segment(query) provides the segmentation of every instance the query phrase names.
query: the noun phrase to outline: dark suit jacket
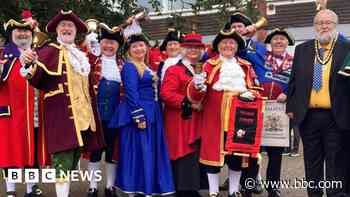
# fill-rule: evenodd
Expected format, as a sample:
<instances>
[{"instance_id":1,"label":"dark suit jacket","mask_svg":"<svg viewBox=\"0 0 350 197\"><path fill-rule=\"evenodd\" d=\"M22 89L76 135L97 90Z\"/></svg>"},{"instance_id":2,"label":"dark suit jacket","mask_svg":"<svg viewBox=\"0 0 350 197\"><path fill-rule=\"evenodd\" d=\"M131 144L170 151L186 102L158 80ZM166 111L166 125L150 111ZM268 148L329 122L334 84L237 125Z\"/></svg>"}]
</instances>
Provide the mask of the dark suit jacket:
<instances>
[{"instance_id":1,"label":"dark suit jacket","mask_svg":"<svg viewBox=\"0 0 350 197\"><path fill-rule=\"evenodd\" d=\"M287 113L292 112L294 116L293 122L298 125L302 123L309 108L309 102L312 88L313 78L313 69L315 57L315 52L314 39L301 44L296 47L295 52L291 76L289 84L287 103ZM338 126L342 129L350 129L350 90L348 81L349 79L337 73L341 68L346 56L350 50L350 43L343 36L339 36L334 48L333 55L329 87L331 103L331 111Z\"/></svg>"}]
</instances>

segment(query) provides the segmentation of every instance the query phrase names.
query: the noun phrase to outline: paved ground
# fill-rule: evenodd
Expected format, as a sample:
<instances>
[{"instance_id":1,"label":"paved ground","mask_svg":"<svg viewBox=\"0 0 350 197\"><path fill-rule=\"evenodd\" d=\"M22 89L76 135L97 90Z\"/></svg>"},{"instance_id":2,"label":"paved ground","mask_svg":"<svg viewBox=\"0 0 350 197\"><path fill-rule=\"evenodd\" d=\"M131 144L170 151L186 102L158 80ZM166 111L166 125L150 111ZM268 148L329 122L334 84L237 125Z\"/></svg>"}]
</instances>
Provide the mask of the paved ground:
<instances>
[{"instance_id":1,"label":"paved ground","mask_svg":"<svg viewBox=\"0 0 350 197\"><path fill-rule=\"evenodd\" d=\"M300 179L304 177L304 169L302 156L298 157L294 157L284 156L282 166L282 180L294 182L295 179ZM88 183L84 182L76 182L71 185L71 197L82 197L86 196L86 192L88 188ZM282 189L282 197L302 197L306 196L305 189ZM46 197L55 197L55 192L53 184L48 184L44 185L40 185L43 189ZM17 185L18 191L18 196L22 197L24 195L25 187L22 183ZM5 190L4 183L2 180L0 183L0 197L5 197ZM265 177L266 161L267 161L266 156L267 155L263 155L264 158L262 166L262 176ZM265 191L262 195L256 195L256 197L264 197L268 195ZM86 161L82 161L82 168L85 169L86 167ZM203 197L207 196L207 191L201 191ZM100 191L103 191L103 187L101 183L100 187ZM99 195L102 197L102 193Z\"/></svg>"}]
</instances>

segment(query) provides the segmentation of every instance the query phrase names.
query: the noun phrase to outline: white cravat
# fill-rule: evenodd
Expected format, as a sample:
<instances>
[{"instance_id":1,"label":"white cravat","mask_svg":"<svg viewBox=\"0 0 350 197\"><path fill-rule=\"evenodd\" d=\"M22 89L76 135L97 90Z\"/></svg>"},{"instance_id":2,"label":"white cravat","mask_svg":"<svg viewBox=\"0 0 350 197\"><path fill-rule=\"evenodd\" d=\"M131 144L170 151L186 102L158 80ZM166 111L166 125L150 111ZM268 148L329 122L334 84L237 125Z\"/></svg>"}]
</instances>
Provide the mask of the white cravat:
<instances>
[{"instance_id":1,"label":"white cravat","mask_svg":"<svg viewBox=\"0 0 350 197\"><path fill-rule=\"evenodd\" d=\"M223 62L221 66L219 76L219 80L213 85L213 89L217 90L218 91L234 91L243 92L247 91L246 87L245 78L245 74L241 67L237 62L237 60L235 57L230 59L225 58L221 56L220 57L220 58Z\"/></svg>"},{"instance_id":2,"label":"white cravat","mask_svg":"<svg viewBox=\"0 0 350 197\"><path fill-rule=\"evenodd\" d=\"M71 44L63 43L58 36L57 40L58 42L64 46L64 47L68 52L68 57L69 61L72 66L74 71L83 76L88 76L90 72L90 64L88 59L85 53L78 49L75 44Z\"/></svg>"},{"instance_id":3,"label":"white cravat","mask_svg":"<svg viewBox=\"0 0 350 197\"><path fill-rule=\"evenodd\" d=\"M121 82L121 77L119 68L117 64L116 57L115 55L111 57L109 57L102 55L101 59L102 63L102 67L101 72L102 77L106 78L105 79L114 81Z\"/></svg>"}]
</instances>

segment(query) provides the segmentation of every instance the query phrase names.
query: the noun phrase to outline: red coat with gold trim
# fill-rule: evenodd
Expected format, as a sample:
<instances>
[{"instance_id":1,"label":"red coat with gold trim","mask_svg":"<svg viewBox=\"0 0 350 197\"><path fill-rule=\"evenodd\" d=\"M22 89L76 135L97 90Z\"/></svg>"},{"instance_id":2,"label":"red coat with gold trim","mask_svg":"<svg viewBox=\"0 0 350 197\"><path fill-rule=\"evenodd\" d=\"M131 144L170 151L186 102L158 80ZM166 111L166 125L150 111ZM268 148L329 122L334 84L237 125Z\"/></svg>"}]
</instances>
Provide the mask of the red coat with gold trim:
<instances>
[{"instance_id":1,"label":"red coat with gold trim","mask_svg":"<svg viewBox=\"0 0 350 197\"><path fill-rule=\"evenodd\" d=\"M219 55L210 59L204 64L203 68L207 75L207 92L201 92L195 88L193 83L190 83L188 87L188 96L192 102L202 102L203 106L203 109L200 128L201 134L200 162L207 165L216 166L224 166L224 157L226 153L224 149L225 144L224 139L224 133L228 126L228 113L230 105L229 101L231 101L234 96L238 96L239 92L218 91L213 89L213 85L219 80L219 75L222 62L219 58ZM254 82L256 78L254 71L251 65L248 61L237 57L237 62L241 67L245 74L245 80L247 89L253 92L257 96L260 94L257 92L263 89L256 86Z\"/></svg>"},{"instance_id":2,"label":"red coat with gold trim","mask_svg":"<svg viewBox=\"0 0 350 197\"><path fill-rule=\"evenodd\" d=\"M35 162L35 154L37 154L40 166L48 163L48 156L46 150L46 146L42 138L43 134L41 129L39 129L38 139L38 143L35 145L34 132L34 88L21 76L19 71L22 66L19 60L20 53L17 47L13 43L9 43L4 50L4 59L6 62L3 66L2 72L0 72L0 152L0 168L13 167L17 167L21 168L27 166L32 166Z\"/></svg>"},{"instance_id":3,"label":"red coat with gold trim","mask_svg":"<svg viewBox=\"0 0 350 197\"><path fill-rule=\"evenodd\" d=\"M183 119L181 115L182 111L182 103L186 97L186 93L187 87L189 83L192 79L193 75L186 66L179 62L179 63L169 68L166 72L162 83L161 90L161 98L164 103L164 110L165 130L169 152L170 159L175 160L185 156L196 151L197 147L193 145L199 138L199 132L198 128L199 124L199 119L198 112L192 110L192 115L190 119Z\"/></svg>"}]
</instances>

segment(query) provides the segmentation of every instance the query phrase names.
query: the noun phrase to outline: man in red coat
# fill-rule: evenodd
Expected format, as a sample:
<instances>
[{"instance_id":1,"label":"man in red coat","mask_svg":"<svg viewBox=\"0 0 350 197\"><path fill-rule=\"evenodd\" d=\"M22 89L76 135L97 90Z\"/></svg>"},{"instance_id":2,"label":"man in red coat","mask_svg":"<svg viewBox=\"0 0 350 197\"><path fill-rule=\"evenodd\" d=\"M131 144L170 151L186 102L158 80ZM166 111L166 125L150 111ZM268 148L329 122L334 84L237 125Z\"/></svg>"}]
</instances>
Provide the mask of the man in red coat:
<instances>
[{"instance_id":1,"label":"man in red coat","mask_svg":"<svg viewBox=\"0 0 350 197\"><path fill-rule=\"evenodd\" d=\"M22 67L21 74L27 78L33 86L45 92L44 99L44 123L49 153L53 155L53 166L56 170L57 179L56 184L56 192L58 197L66 197L69 195L70 183L68 178L61 175L71 170L75 170L80 158L80 150L94 151L104 147L104 141L101 129L101 122L97 113L96 98L92 85L92 79L90 75L91 66L85 53L78 49L74 43L77 33L83 33L87 32L87 28L84 22L76 15L71 11L66 12L62 11L52 19L46 27L48 32L57 32L57 43L50 43L38 50L37 54L29 51L25 53L25 63L31 65L29 68Z\"/></svg>"},{"instance_id":2,"label":"man in red coat","mask_svg":"<svg viewBox=\"0 0 350 197\"><path fill-rule=\"evenodd\" d=\"M8 37L8 41L4 49L0 62L0 130L1 134L0 143L0 168L5 168L5 174L7 174L7 169L12 168L38 167L38 164L42 165L47 162L45 151L39 152L39 150L45 150L45 144L41 138L43 133L38 127L38 118L39 94L20 74L20 69L24 64L24 57L23 52L27 50L31 50L31 46L33 37L33 31L34 27L32 23L24 21L18 22L12 19L6 23L5 28ZM27 192L26 197L32 197L41 196L41 191L37 186L32 183L27 183ZM7 196L15 196L15 183L6 182ZM35 110L36 115L33 114Z\"/></svg>"},{"instance_id":3,"label":"man in red coat","mask_svg":"<svg viewBox=\"0 0 350 197\"><path fill-rule=\"evenodd\" d=\"M184 39L182 46L184 49L184 57L176 64L168 68L165 73L161 88L161 97L164 104L164 109L165 129L169 151L170 160L172 161L172 165L176 194L177 197L195 197L200 196L197 192L200 188L200 172L198 158L198 148L199 131L198 127L199 119L197 110L199 109L199 105L191 104L186 95L187 85L192 79L195 69L194 65L198 64L205 45L202 41L201 35L197 34L187 34Z\"/></svg>"},{"instance_id":4,"label":"man in red coat","mask_svg":"<svg viewBox=\"0 0 350 197\"><path fill-rule=\"evenodd\" d=\"M227 163L229 170L229 197L234 197L239 196L238 190L242 167L241 164L242 158L238 156L234 156L225 149L225 137L226 139L229 124L230 112L233 100L241 97L245 99L252 100L259 95L258 91L262 89L254 84L256 77L251 64L247 61L237 57L237 50L245 48L245 42L241 36L233 30L227 31L220 31L217 35L213 42L213 50L220 54L208 60L203 66L203 73L195 75L193 82L189 83L188 90L188 97L191 103L202 103L203 107L200 130L201 134L200 162L206 166L207 170L209 185L209 197L215 197L219 196L219 173L222 166Z\"/></svg>"}]
</instances>

